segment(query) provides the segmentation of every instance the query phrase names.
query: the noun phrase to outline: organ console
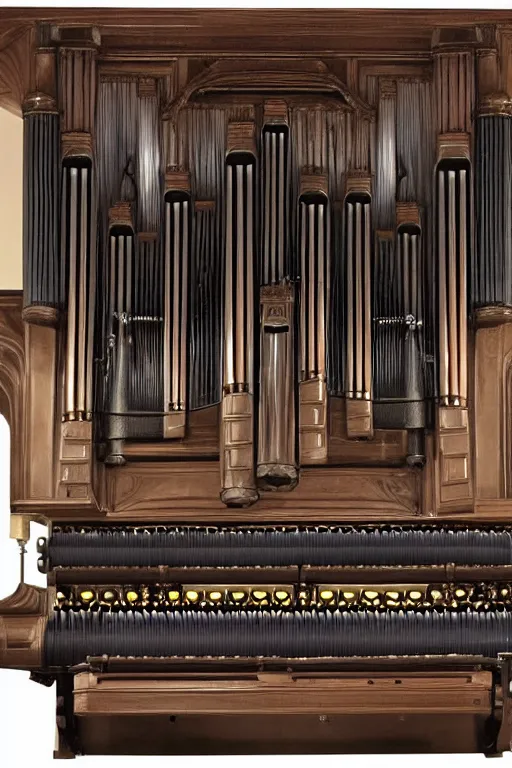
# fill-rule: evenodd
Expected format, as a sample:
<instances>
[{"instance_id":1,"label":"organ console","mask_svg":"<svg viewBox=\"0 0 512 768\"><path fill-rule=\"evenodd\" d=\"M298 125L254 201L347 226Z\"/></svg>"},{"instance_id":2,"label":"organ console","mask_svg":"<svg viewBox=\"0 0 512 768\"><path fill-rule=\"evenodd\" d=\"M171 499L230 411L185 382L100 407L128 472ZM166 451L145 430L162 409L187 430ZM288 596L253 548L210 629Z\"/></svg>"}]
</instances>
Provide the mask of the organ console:
<instances>
[{"instance_id":1,"label":"organ console","mask_svg":"<svg viewBox=\"0 0 512 768\"><path fill-rule=\"evenodd\" d=\"M0 104L20 114L24 123L23 291L0 294L0 409L11 428L11 535L21 548L20 585L0 603L0 667L27 670L35 681L57 687L57 758L86 754L480 752L495 756L511 748L512 729L512 15L509 11L177 10L42 9L0 10ZM23 564L32 520L49 526L37 543L45 588L25 584Z\"/></svg>"}]
</instances>

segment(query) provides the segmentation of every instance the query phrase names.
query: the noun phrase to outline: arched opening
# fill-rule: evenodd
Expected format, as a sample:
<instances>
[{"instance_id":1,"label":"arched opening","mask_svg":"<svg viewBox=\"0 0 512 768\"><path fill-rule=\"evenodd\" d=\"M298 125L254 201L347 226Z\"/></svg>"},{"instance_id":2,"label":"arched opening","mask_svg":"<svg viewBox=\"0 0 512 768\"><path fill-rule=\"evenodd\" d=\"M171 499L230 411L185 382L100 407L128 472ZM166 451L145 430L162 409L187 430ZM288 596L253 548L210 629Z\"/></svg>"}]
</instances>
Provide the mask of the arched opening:
<instances>
[{"instance_id":1,"label":"arched opening","mask_svg":"<svg viewBox=\"0 0 512 768\"><path fill-rule=\"evenodd\" d=\"M19 583L20 571L20 560L19 549L16 541L9 538L10 526L10 519L11 485L10 481L11 469L11 435L8 423L4 416L0 414L0 597L4 597L13 593ZM45 587L46 583L46 576L39 572L37 566L37 539L42 536L47 536L47 527L38 523L31 523L31 537L26 546L27 551L25 555L25 581L30 584Z\"/></svg>"}]
</instances>

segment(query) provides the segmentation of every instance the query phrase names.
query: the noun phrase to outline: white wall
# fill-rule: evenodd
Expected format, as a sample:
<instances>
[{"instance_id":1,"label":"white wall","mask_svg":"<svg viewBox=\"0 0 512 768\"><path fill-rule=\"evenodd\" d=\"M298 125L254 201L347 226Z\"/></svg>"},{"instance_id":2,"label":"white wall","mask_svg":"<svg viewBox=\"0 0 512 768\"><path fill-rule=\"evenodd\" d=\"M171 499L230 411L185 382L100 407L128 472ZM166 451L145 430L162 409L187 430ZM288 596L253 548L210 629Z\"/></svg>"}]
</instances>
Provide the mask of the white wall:
<instances>
[{"instance_id":1,"label":"white wall","mask_svg":"<svg viewBox=\"0 0 512 768\"><path fill-rule=\"evenodd\" d=\"M22 119L0 107L0 289L22 289L22 169L23 135Z\"/></svg>"}]
</instances>

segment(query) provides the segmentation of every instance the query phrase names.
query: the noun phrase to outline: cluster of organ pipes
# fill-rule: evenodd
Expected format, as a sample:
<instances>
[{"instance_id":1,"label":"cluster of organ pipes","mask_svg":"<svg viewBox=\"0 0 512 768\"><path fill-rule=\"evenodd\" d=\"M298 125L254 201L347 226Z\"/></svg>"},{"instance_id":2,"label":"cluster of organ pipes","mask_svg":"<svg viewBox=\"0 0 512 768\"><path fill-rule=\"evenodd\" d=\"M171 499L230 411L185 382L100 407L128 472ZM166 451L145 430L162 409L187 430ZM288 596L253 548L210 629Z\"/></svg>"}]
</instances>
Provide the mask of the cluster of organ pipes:
<instances>
[{"instance_id":1,"label":"cluster of organ pipes","mask_svg":"<svg viewBox=\"0 0 512 768\"><path fill-rule=\"evenodd\" d=\"M429 269L425 257L427 238L420 204L395 201L395 226L377 230L371 212L374 181L368 170L345 171L343 200L335 199L331 171L314 165L295 167L299 157L294 130L302 124L281 98L265 101L260 135L253 119L226 122L223 177L212 199L200 199L195 169L168 168L160 183L156 177L159 150L146 159L146 208L138 201L141 166L130 156L123 166L117 202L111 203L106 237L99 235L99 258L93 256L96 233L96 191L90 134L78 131L63 132L60 239L63 269L43 296L31 296L29 280L25 302L67 307L64 419L89 421L97 411L106 464L123 464L126 439L186 438L188 411L221 402L222 497L227 504L252 504L262 490L290 490L298 483L298 466L328 462L328 394L345 397L347 437L371 440L375 428L408 430L407 462L422 465L424 458L423 434L432 419L428 401L435 393L443 406L465 407L467 400L467 268L473 263L472 296L477 307L493 289L483 282L484 270L471 252L471 168L468 134L454 131L440 135L434 189L435 278L437 342L437 386L431 392L425 360L432 300L421 287ZM141 133L127 127L130 148L147 140L158 114L152 89L140 90L137 106ZM509 116L500 132L486 115L481 120L480 145L493 144L489 163L497 162L496 142L508 146ZM27 113L27 140L39 131L50 144L56 138L53 116ZM100 145L100 183L97 190L102 203L109 144ZM42 208L48 242L55 243L55 211ZM489 239L488 209L481 211L479 237ZM134 97L131 84L115 84L123 99ZM490 171L481 158L477 180L481 187ZM34 273L43 267L34 249ZM160 188L161 216L155 202Z\"/></svg>"},{"instance_id":2,"label":"cluster of organ pipes","mask_svg":"<svg viewBox=\"0 0 512 768\"><path fill-rule=\"evenodd\" d=\"M439 277L438 286L439 321L439 398L444 405L465 406L467 402L467 283L468 253L471 241L470 224L471 216L470 169L467 135L447 134L448 144L443 147L441 135L440 160L436 168L436 212L437 246ZM452 137L458 137L458 146Z\"/></svg>"},{"instance_id":3,"label":"cluster of organ pipes","mask_svg":"<svg viewBox=\"0 0 512 768\"><path fill-rule=\"evenodd\" d=\"M95 219L92 172L90 148L85 141L81 147L74 134L63 134L63 148L61 232L61 246L63 254L63 263L68 265L67 286L67 344L64 417L68 420L91 420L93 411L93 329L96 263L92 253L95 240Z\"/></svg>"},{"instance_id":4,"label":"cluster of organ pipes","mask_svg":"<svg viewBox=\"0 0 512 768\"><path fill-rule=\"evenodd\" d=\"M110 274L108 304L108 315L110 322L108 342L107 375L110 375L111 384L107 435L108 439L105 463L113 465L124 463L123 448L123 440L127 435L125 414L128 410L128 383L129 347L133 314L132 306L133 290L132 284L134 264L134 234L130 204L121 203L110 210L109 243L110 247L109 256Z\"/></svg>"},{"instance_id":5,"label":"cluster of organ pipes","mask_svg":"<svg viewBox=\"0 0 512 768\"><path fill-rule=\"evenodd\" d=\"M423 431L427 423L426 414L423 328L423 298L420 287L423 273L422 244L422 231L419 207L415 204L397 202L396 219L396 237L391 231L377 233L375 255L373 310L374 337L373 342L374 394L374 425L408 429L408 464L421 464L424 460Z\"/></svg>"}]
</instances>

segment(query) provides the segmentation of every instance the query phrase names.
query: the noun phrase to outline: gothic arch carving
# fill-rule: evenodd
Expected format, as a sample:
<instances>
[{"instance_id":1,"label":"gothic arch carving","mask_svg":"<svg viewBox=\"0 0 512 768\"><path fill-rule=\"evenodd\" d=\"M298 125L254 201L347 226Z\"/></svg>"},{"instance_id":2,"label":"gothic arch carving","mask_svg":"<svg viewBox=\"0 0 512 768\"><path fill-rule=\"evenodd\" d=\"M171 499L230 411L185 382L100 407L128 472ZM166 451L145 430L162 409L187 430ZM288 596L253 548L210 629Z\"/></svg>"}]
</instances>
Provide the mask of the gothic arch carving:
<instances>
[{"instance_id":1,"label":"gothic arch carving","mask_svg":"<svg viewBox=\"0 0 512 768\"><path fill-rule=\"evenodd\" d=\"M11 438L11 500L24 498L24 459L23 406L25 395L25 367L23 322L21 317L22 303L21 293L15 292L0 295L0 412L5 418L10 428Z\"/></svg>"},{"instance_id":2,"label":"gothic arch carving","mask_svg":"<svg viewBox=\"0 0 512 768\"><path fill-rule=\"evenodd\" d=\"M217 61L194 77L165 105L162 116L163 120L175 120L178 113L197 95L203 95L211 91L228 90L232 93L241 91L257 93L264 91L271 93L279 92L283 94L302 92L312 94L316 93L338 98L350 111L354 111L369 120L374 118L374 110L361 99L350 91L344 82L321 61L302 62L292 61L253 60L230 59Z\"/></svg>"}]
</instances>

